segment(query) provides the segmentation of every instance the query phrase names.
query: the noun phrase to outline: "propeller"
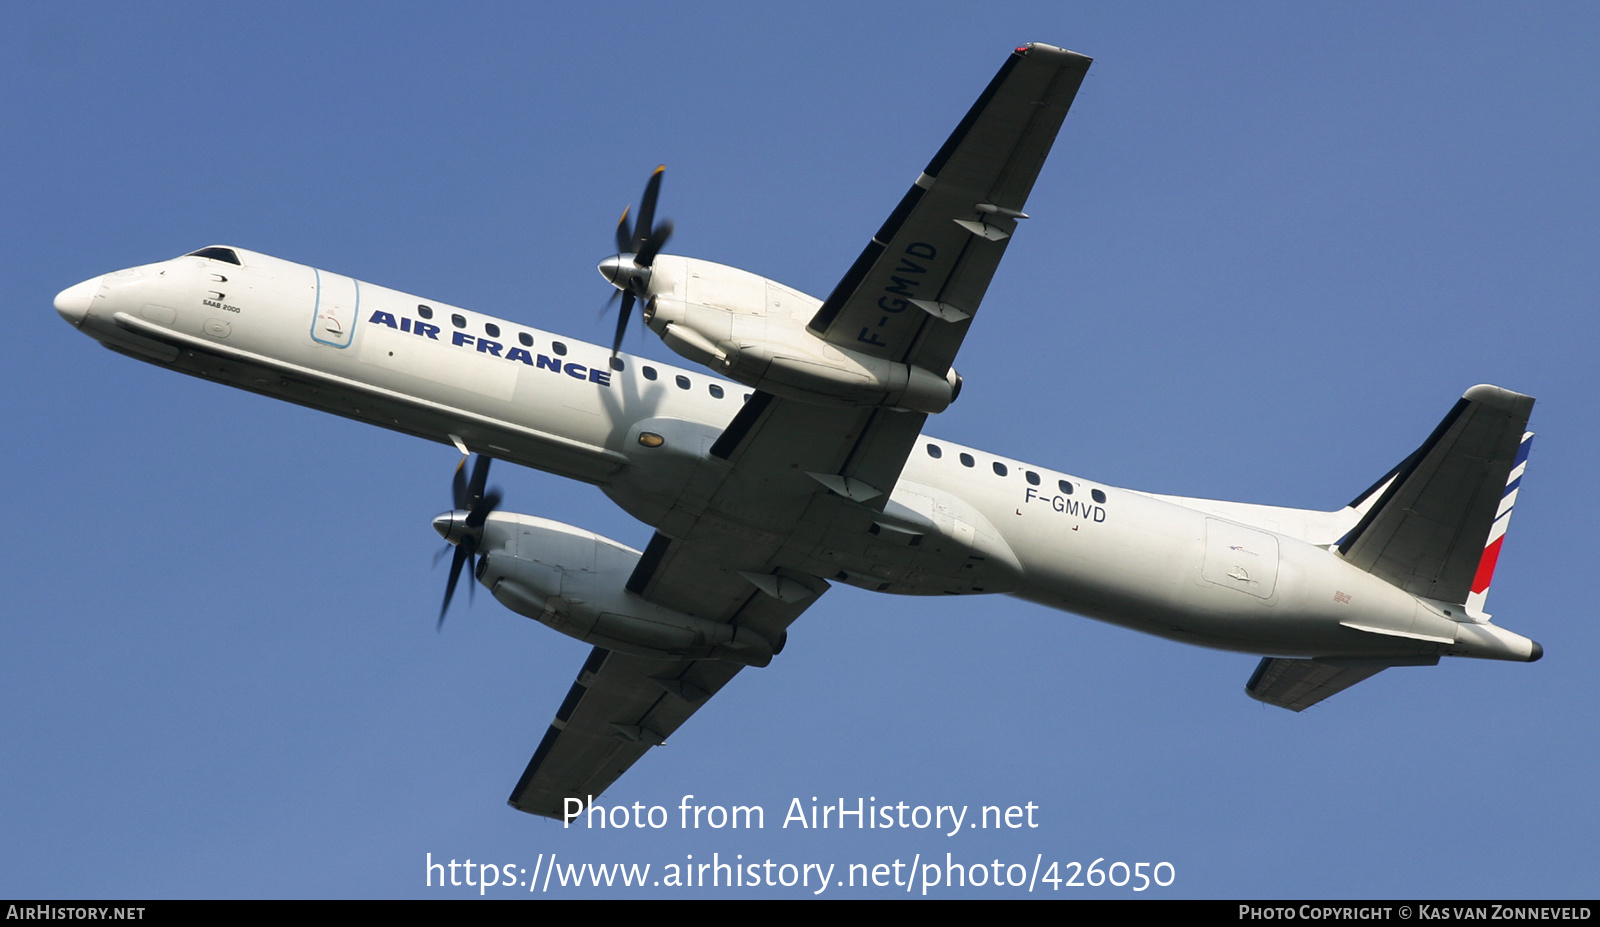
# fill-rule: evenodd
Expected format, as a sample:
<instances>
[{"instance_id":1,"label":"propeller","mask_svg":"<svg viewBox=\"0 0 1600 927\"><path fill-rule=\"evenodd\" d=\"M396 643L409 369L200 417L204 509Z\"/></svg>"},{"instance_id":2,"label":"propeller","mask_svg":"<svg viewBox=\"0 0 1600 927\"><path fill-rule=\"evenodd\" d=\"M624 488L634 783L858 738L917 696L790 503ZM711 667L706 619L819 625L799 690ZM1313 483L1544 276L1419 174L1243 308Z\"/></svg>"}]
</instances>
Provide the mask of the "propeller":
<instances>
[{"instance_id":1,"label":"propeller","mask_svg":"<svg viewBox=\"0 0 1600 927\"><path fill-rule=\"evenodd\" d=\"M669 219L655 225L656 205L665 166L661 165L651 174L642 197L636 221L630 226L629 209L625 208L615 232L618 253L600 262L597 270L619 291L622 301L613 346L613 357L617 356L636 299L642 302L650 298L650 285L653 261L672 234L673 226Z\"/></svg>"},{"instance_id":2,"label":"propeller","mask_svg":"<svg viewBox=\"0 0 1600 927\"><path fill-rule=\"evenodd\" d=\"M503 498L499 488L485 489L491 458L480 453L475 460L469 480L466 470L467 460L464 456L455 471L452 483L453 511L437 516L433 521L434 529L455 548L437 628L441 629L463 566L472 561L482 542L482 529L488 515L497 508Z\"/></svg>"}]
</instances>

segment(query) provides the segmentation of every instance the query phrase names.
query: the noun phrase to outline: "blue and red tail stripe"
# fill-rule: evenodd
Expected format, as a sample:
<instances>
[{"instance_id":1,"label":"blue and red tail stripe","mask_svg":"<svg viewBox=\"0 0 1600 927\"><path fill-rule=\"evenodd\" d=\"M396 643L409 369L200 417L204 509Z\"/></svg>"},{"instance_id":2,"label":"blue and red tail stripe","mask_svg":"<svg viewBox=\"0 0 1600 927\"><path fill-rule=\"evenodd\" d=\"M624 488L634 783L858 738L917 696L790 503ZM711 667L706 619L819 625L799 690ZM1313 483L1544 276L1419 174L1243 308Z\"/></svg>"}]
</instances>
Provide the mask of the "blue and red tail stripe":
<instances>
[{"instance_id":1,"label":"blue and red tail stripe","mask_svg":"<svg viewBox=\"0 0 1600 927\"><path fill-rule=\"evenodd\" d=\"M1525 470L1534 434L1530 432L1524 434L1516 455L1493 523L1486 539L1486 544L1473 580L1466 604L1468 613L1471 617L1487 619L1483 609L1508 526L1510 518Z\"/></svg>"}]
</instances>

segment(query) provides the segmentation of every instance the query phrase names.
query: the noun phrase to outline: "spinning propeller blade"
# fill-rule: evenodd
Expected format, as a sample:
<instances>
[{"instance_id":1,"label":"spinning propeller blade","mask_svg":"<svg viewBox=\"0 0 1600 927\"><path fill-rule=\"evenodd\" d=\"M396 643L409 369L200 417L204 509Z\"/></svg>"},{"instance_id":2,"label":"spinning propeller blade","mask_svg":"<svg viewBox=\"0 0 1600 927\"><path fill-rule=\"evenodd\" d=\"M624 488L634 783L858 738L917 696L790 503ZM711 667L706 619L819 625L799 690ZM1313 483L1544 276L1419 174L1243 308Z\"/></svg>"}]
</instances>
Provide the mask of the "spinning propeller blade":
<instances>
[{"instance_id":1,"label":"spinning propeller blade","mask_svg":"<svg viewBox=\"0 0 1600 927\"><path fill-rule=\"evenodd\" d=\"M622 298L622 304L617 323L613 344L613 358L617 355L623 340L635 298L631 291L624 294Z\"/></svg>"},{"instance_id":2,"label":"spinning propeller blade","mask_svg":"<svg viewBox=\"0 0 1600 927\"><path fill-rule=\"evenodd\" d=\"M669 219L655 225L655 214L664 168L663 164L653 172L642 196L636 222L630 225L628 208L624 210L615 231L617 254L601 262L598 268L601 274L624 295L613 344L613 358L619 352L634 302L650 299L650 282L653 262L673 233L673 226Z\"/></svg>"},{"instance_id":3,"label":"spinning propeller blade","mask_svg":"<svg viewBox=\"0 0 1600 927\"><path fill-rule=\"evenodd\" d=\"M479 453L475 461L469 478L466 472L466 457L459 463L452 480L452 500L454 510L434 518L434 527L455 548L437 626L441 629L464 565L472 563L481 545L483 526L489 514L498 507L503 497L498 488L486 489L487 475L492 458ZM473 594L469 584L469 597Z\"/></svg>"}]
</instances>

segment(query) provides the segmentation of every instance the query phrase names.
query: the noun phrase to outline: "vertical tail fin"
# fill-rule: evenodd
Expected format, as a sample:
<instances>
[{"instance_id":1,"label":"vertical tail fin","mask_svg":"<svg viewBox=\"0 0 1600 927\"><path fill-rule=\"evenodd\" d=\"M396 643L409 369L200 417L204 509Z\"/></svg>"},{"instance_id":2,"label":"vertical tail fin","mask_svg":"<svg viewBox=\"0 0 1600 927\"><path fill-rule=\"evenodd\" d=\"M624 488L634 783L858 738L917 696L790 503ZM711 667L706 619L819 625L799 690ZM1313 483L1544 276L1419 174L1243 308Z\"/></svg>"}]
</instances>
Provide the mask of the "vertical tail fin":
<instances>
[{"instance_id":1,"label":"vertical tail fin","mask_svg":"<svg viewBox=\"0 0 1600 927\"><path fill-rule=\"evenodd\" d=\"M1534 404L1534 398L1493 386L1479 385L1468 390L1421 447L1402 462L1358 523L1341 541L1337 550L1349 562L1413 594L1442 602L1466 605L1473 595L1480 610L1492 571L1529 446L1526 426Z\"/></svg>"}]
</instances>

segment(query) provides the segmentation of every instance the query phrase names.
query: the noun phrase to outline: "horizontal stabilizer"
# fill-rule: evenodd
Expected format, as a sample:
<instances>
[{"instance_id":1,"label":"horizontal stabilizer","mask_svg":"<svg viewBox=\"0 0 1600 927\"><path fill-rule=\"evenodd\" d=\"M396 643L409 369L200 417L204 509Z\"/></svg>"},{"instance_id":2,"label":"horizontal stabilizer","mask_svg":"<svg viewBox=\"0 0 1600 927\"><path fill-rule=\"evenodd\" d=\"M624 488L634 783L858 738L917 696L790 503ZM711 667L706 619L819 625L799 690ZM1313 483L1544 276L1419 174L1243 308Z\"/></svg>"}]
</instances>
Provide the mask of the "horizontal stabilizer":
<instances>
[{"instance_id":1,"label":"horizontal stabilizer","mask_svg":"<svg viewBox=\"0 0 1600 927\"><path fill-rule=\"evenodd\" d=\"M1439 658L1435 656L1409 659L1304 659L1264 658L1246 685L1246 693L1257 700L1298 712L1373 676L1390 666L1401 665L1437 665Z\"/></svg>"},{"instance_id":2,"label":"horizontal stabilizer","mask_svg":"<svg viewBox=\"0 0 1600 927\"><path fill-rule=\"evenodd\" d=\"M1337 548L1347 561L1410 593L1447 603L1465 603L1471 590L1525 433L1535 399L1497 387L1481 385L1470 388L1422 446L1398 466L1377 501Z\"/></svg>"}]
</instances>

